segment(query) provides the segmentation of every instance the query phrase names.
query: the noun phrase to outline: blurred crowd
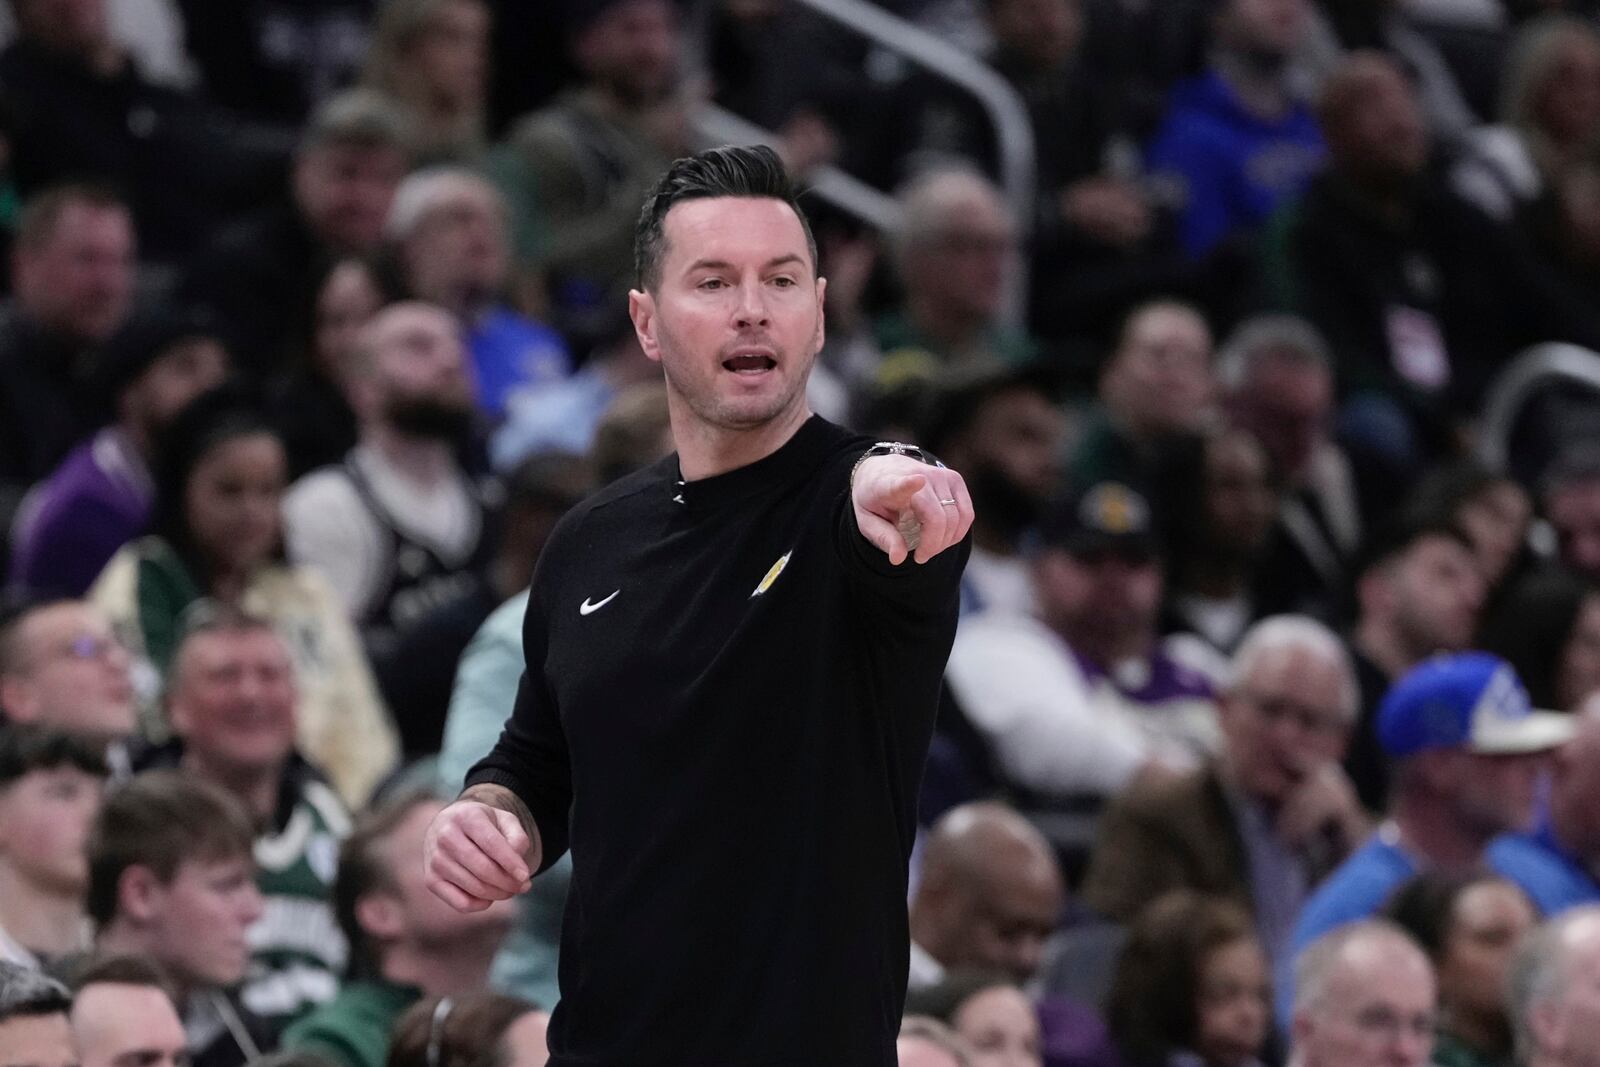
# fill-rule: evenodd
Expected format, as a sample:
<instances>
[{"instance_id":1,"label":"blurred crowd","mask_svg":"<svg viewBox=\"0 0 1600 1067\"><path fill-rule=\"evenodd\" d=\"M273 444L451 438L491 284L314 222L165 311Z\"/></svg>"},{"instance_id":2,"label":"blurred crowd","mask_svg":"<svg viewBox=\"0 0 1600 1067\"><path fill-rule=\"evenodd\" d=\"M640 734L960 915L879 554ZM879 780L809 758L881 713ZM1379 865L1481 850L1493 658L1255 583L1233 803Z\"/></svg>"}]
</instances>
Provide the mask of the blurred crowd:
<instances>
[{"instance_id":1,"label":"blurred crowd","mask_svg":"<svg viewBox=\"0 0 1600 1067\"><path fill-rule=\"evenodd\" d=\"M13 0L0 7L0 424L0 1060L32 1067L533 1067L543 1062L570 863L563 859L516 902L459 915L423 887L421 835L505 721L522 672L521 621L539 550L566 510L594 489L671 452L665 388L627 318L635 224L645 192L673 158L720 141L719 114L753 123L804 186L828 283L827 335L808 389L813 411L876 438L917 442L965 474L978 514L912 857L910 990L899 1052L904 1067L1580 1066L1600 1063L1600 392L1569 384L1504 400L1508 369L1544 355L1600 379L1600 4L1564 0L877 0L913 36L977 57L1015 91L1033 153L944 75L793 0ZM869 211L843 176L884 193Z\"/></svg>"}]
</instances>

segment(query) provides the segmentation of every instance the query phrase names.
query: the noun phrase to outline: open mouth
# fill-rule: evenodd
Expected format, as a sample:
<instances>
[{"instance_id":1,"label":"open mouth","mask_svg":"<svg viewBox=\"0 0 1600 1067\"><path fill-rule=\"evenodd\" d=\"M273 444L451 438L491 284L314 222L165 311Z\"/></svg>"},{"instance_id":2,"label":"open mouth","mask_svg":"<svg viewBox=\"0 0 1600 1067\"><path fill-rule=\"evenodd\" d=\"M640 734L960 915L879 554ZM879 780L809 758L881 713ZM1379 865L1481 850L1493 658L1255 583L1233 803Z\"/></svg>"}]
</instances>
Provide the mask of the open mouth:
<instances>
[{"instance_id":1,"label":"open mouth","mask_svg":"<svg viewBox=\"0 0 1600 1067\"><path fill-rule=\"evenodd\" d=\"M723 368L733 373L753 375L776 369L776 361L771 356L761 353L738 353L722 361Z\"/></svg>"}]
</instances>

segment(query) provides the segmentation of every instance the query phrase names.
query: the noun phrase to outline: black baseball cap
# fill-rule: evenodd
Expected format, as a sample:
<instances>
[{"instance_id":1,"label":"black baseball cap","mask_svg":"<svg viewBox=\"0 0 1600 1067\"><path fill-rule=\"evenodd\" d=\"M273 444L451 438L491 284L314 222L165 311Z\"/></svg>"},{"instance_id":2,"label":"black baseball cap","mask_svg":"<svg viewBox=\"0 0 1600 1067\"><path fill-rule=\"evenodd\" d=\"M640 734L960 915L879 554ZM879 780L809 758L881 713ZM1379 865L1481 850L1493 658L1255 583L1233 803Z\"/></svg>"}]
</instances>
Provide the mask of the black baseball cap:
<instances>
[{"instance_id":1,"label":"black baseball cap","mask_svg":"<svg viewBox=\"0 0 1600 1067\"><path fill-rule=\"evenodd\" d=\"M200 338L222 341L221 325L215 316L202 307L167 304L152 307L136 313L109 341L96 367L95 377L99 386L107 395L114 396L136 380L178 342Z\"/></svg>"},{"instance_id":2,"label":"black baseball cap","mask_svg":"<svg viewBox=\"0 0 1600 1067\"><path fill-rule=\"evenodd\" d=\"M1107 480L1059 498L1047 508L1039 527L1039 538L1042 545L1061 549L1073 555L1093 555L1107 552L1142 557L1159 555L1159 541L1155 532L1150 504L1143 495L1122 482Z\"/></svg>"}]
</instances>

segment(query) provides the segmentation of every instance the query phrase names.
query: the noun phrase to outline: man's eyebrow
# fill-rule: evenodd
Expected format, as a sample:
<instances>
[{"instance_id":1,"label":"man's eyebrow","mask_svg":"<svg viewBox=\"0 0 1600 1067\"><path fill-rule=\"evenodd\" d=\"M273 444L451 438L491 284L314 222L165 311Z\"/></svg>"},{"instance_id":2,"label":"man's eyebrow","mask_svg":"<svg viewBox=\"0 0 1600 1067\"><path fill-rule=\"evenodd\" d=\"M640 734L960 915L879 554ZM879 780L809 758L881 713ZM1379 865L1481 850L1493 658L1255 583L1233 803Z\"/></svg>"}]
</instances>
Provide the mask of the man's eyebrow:
<instances>
[{"instance_id":1,"label":"man's eyebrow","mask_svg":"<svg viewBox=\"0 0 1600 1067\"><path fill-rule=\"evenodd\" d=\"M733 264L724 260L704 258L695 261L686 268L686 273L691 273L698 270L709 269L719 269L724 270L733 269ZM805 259L797 253L789 253L772 258L763 265L763 270L768 270L793 263L804 265Z\"/></svg>"}]
</instances>

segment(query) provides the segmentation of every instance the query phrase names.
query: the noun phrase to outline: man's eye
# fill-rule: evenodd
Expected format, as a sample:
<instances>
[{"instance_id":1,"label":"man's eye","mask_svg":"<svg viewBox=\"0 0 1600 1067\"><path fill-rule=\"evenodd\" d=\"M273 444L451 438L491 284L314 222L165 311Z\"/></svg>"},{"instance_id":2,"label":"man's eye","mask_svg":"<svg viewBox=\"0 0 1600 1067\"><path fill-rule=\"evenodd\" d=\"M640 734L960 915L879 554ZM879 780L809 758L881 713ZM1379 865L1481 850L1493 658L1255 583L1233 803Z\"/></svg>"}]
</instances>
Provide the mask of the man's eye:
<instances>
[{"instance_id":1,"label":"man's eye","mask_svg":"<svg viewBox=\"0 0 1600 1067\"><path fill-rule=\"evenodd\" d=\"M789 276L780 276L774 279L774 284L781 288L786 288L793 287L796 283L795 279Z\"/></svg>"},{"instance_id":2,"label":"man's eye","mask_svg":"<svg viewBox=\"0 0 1600 1067\"><path fill-rule=\"evenodd\" d=\"M722 288L723 284L721 279L715 278L709 278L699 282L699 288L706 290L714 290Z\"/></svg>"}]
</instances>

